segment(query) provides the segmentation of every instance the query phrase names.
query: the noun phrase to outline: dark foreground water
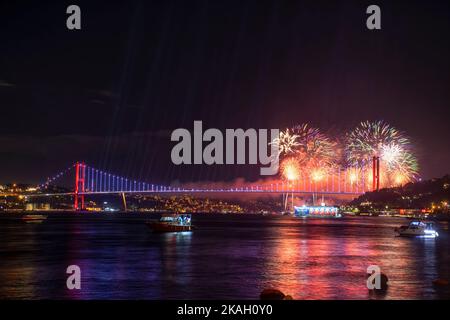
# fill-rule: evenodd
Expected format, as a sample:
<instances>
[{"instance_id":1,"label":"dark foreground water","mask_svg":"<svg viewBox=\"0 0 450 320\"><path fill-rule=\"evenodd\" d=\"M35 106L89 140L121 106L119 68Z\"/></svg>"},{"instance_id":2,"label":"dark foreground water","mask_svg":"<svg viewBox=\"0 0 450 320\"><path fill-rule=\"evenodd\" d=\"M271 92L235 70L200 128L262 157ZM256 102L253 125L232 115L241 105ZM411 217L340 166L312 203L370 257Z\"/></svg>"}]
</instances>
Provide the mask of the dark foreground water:
<instances>
[{"instance_id":1,"label":"dark foreground water","mask_svg":"<svg viewBox=\"0 0 450 320\"><path fill-rule=\"evenodd\" d=\"M151 215L145 214L68 214L52 214L43 224L27 224L22 222L19 215L0 215L0 298L25 299L256 299L265 287L276 287L297 299L434 299L450 298L449 288L434 287L432 281L438 278L450 279L449 232L447 223L439 225L440 238L434 239L394 238L393 228L409 221L396 218L349 217L337 220L300 220L289 217L242 215L194 215L193 220L198 229L191 233L152 234L143 223ZM371 297L366 287L366 268L374 263L390 278L390 288L385 296ZM73 264L81 267L81 290L67 290L66 285L66 267Z\"/></svg>"}]
</instances>

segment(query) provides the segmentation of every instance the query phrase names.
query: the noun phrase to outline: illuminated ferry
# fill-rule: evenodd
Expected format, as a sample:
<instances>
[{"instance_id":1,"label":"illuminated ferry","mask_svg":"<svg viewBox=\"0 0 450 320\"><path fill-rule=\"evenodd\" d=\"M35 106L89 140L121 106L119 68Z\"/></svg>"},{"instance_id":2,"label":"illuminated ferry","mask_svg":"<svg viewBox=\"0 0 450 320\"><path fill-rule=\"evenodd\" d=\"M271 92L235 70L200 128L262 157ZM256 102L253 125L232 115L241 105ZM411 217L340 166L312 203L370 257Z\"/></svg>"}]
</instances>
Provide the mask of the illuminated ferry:
<instances>
[{"instance_id":1,"label":"illuminated ferry","mask_svg":"<svg viewBox=\"0 0 450 320\"><path fill-rule=\"evenodd\" d=\"M178 232L191 231L193 226L191 224L191 214L163 214L159 221L150 221L146 222L146 225L155 232Z\"/></svg>"},{"instance_id":2,"label":"illuminated ferry","mask_svg":"<svg viewBox=\"0 0 450 320\"><path fill-rule=\"evenodd\" d=\"M327 206L302 206L300 207L294 206L294 216L296 217L305 218L309 217L314 218L339 218L343 216L339 213L339 209L337 207Z\"/></svg>"}]
</instances>

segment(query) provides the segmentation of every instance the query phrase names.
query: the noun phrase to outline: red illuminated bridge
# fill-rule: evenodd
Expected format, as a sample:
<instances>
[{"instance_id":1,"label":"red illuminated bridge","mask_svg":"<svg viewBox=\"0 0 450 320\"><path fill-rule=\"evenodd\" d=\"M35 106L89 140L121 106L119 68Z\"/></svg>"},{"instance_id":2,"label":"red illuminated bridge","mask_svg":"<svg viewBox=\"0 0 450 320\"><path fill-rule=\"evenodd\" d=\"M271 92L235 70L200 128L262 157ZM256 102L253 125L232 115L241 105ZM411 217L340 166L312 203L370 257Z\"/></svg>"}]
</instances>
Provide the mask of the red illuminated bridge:
<instances>
[{"instance_id":1,"label":"red illuminated bridge","mask_svg":"<svg viewBox=\"0 0 450 320\"><path fill-rule=\"evenodd\" d=\"M272 194L310 194L333 195L344 195L357 196L367 191L367 180L364 175L357 177L350 177L345 170L338 169L332 174L324 176L319 180L308 177L301 177L294 181L285 181L271 182L260 184L255 184L235 185L223 188L197 187L193 188L189 187L176 187L164 185L159 185L135 180L120 176L91 167L82 162L78 162L51 178L48 178L45 183L38 186L42 193L30 196L74 195L74 209L85 209L84 195L107 194L160 194L164 193L179 194L214 193L249 193ZM62 193L45 193L47 187L63 177L69 175L74 175L74 188L72 192Z\"/></svg>"}]
</instances>

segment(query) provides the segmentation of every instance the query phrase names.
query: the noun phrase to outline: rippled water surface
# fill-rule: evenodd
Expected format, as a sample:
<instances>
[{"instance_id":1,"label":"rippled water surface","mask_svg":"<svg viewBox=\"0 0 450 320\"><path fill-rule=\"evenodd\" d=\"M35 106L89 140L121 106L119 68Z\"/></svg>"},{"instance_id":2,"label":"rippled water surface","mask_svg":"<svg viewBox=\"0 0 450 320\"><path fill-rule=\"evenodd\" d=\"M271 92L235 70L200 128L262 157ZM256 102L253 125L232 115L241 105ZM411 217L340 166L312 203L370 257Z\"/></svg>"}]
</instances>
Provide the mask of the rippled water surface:
<instances>
[{"instance_id":1,"label":"rippled water surface","mask_svg":"<svg viewBox=\"0 0 450 320\"><path fill-rule=\"evenodd\" d=\"M257 299L264 288L275 287L298 299L449 299L450 293L448 287L435 287L431 282L436 279L450 279L449 238L448 223L438 224L440 237L436 239L415 239L394 237L393 228L409 222L399 218L367 217L348 217L341 219L317 219L301 220L285 216L229 215L194 215L193 220L198 229L190 233L153 234L143 223L150 216L142 214L67 214L50 214L43 224L26 224L20 220L20 215L7 214L0 215L0 298L27 299L56 298L65 299ZM375 263L389 278L390 286L386 295L374 297L368 294L365 281L366 268ZM78 291L66 289L66 267L73 264L81 267L82 288Z\"/></svg>"}]
</instances>

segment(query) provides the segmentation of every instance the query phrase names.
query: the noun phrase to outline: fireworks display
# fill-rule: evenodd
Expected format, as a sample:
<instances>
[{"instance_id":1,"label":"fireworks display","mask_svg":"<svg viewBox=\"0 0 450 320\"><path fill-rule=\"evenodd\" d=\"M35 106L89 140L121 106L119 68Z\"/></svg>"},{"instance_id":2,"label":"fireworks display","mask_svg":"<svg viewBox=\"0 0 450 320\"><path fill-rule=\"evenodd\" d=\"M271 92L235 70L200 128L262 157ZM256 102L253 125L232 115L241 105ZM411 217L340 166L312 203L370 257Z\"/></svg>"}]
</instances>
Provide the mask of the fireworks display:
<instances>
[{"instance_id":1,"label":"fireworks display","mask_svg":"<svg viewBox=\"0 0 450 320\"><path fill-rule=\"evenodd\" d=\"M352 167L367 168L374 157L380 158L380 178L383 186L387 186L400 185L413 180L418 175L418 167L417 160L410 150L412 149L410 141L404 134L388 124L382 121L371 122L367 121L361 123L352 131L346 137L345 154L348 165Z\"/></svg>"},{"instance_id":2,"label":"fireworks display","mask_svg":"<svg viewBox=\"0 0 450 320\"><path fill-rule=\"evenodd\" d=\"M379 157L386 153L388 158L399 156L403 147L407 147L409 143L408 139L400 132L382 121L371 122L367 121L361 123L352 131L346 136L346 153L349 164L353 166L361 166L370 162L374 156Z\"/></svg>"},{"instance_id":3,"label":"fireworks display","mask_svg":"<svg viewBox=\"0 0 450 320\"><path fill-rule=\"evenodd\" d=\"M382 121L371 122L367 121L361 123L346 135L342 143L329 137L318 129L306 124L297 125L284 131L280 132L280 136L272 142L278 146L281 163L281 177L289 181L301 179L308 179L313 182L317 182L329 179L330 176L337 175L342 179L341 171L345 180L351 185L362 183L369 187L373 179L373 158L379 159L379 178L381 187L386 187L402 185L416 179L418 175L418 165L410 140L401 132Z\"/></svg>"},{"instance_id":4,"label":"fireworks display","mask_svg":"<svg viewBox=\"0 0 450 320\"><path fill-rule=\"evenodd\" d=\"M289 156L289 161L285 161L291 165L287 168L294 166L294 162L298 177L308 177L317 181L324 177L334 168L336 161L336 153L337 145L318 129L312 127L307 124L301 124L280 133L280 138L273 141L278 145L280 157ZM282 163L282 175L286 180L291 180L286 173L290 171L285 169Z\"/></svg>"},{"instance_id":5,"label":"fireworks display","mask_svg":"<svg viewBox=\"0 0 450 320\"><path fill-rule=\"evenodd\" d=\"M286 129L285 131L281 131L279 135L279 138L277 138L271 143L278 147L279 153L279 155L288 155L296 152L296 149L299 145L298 141L297 143L298 136L294 134L291 134L290 130Z\"/></svg>"},{"instance_id":6,"label":"fireworks display","mask_svg":"<svg viewBox=\"0 0 450 320\"><path fill-rule=\"evenodd\" d=\"M321 133L319 129L310 127L308 124L303 124L294 127L292 130L298 138L299 145L297 149L297 153L300 164L304 167L325 169L329 167L333 167L335 163L337 146L336 143L332 142L327 136Z\"/></svg>"},{"instance_id":7,"label":"fireworks display","mask_svg":"<svg viewBox=\"0 0 450 320\"><path fill-rule=\"evenodd\" d=\"M291 181L298 180L300 177L300 167L298 162L296 158L292 157L283 160L281 164L281 172L283 176L286 180Z\"/></svg>"}]
</instances>

